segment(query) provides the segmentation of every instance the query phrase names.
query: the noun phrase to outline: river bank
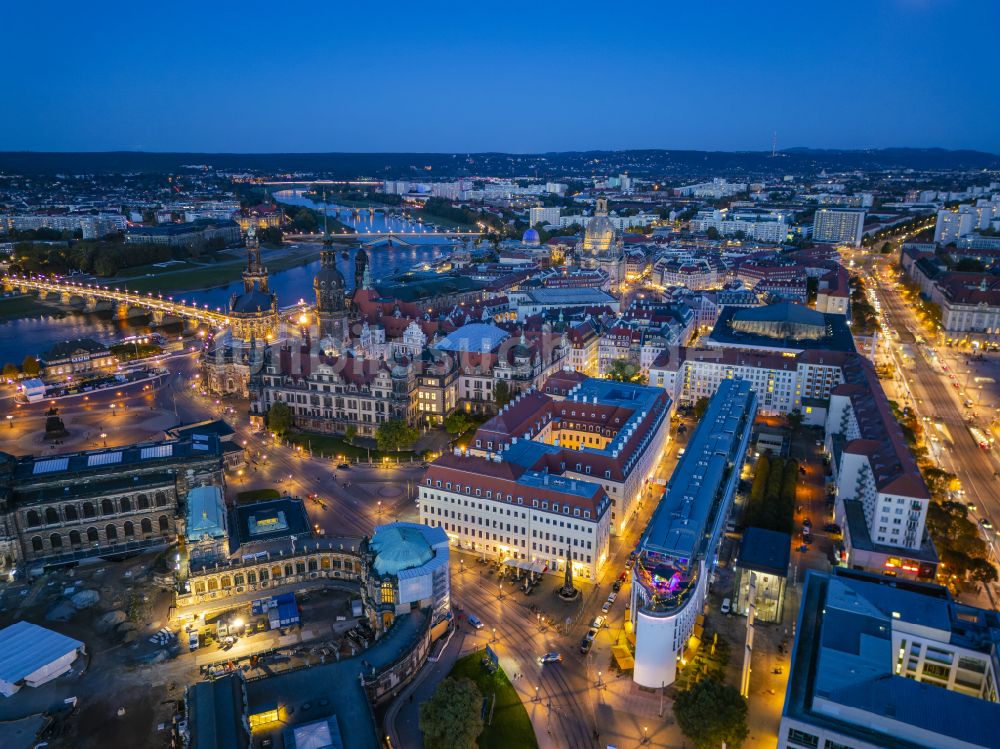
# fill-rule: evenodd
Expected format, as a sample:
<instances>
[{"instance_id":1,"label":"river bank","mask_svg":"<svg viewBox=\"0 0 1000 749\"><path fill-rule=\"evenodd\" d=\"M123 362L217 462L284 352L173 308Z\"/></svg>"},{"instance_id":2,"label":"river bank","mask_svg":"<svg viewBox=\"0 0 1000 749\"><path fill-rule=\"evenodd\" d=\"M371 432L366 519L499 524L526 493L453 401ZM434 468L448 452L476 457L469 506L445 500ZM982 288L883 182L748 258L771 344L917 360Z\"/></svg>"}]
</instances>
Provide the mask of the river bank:
<instances>
[{"instance_id":1,"label":"river bank","mask_svg":"<svg viewBox=\"0 0 1000 749\"><path fill-rule=\"evenodd\" d=\"M54 316L55 315L62 316L64 313L49 305L43 303L32 295L20 295L0 299L0 321Z\"/></svg>"},{"instance_id":2,"label":"river bank","mask_svg":"<svg viewBox=\"0 0 1000 749\"><path fill-rule=\"evenodd\" d=\"M181 292L201 291L227 285L240 279L246 263L244 257L235 257L231 260L192 267L190 263L179 269L171 270L169 266L156 273L119 278L109 280L108 285L114 285L140 292L154 291L175 296ZM298 244L279 249L263 252L263 260L269 271L274 273L306 265L317 260L319 251L323 248L320 244Z\"/></svg>"}]
</instances>

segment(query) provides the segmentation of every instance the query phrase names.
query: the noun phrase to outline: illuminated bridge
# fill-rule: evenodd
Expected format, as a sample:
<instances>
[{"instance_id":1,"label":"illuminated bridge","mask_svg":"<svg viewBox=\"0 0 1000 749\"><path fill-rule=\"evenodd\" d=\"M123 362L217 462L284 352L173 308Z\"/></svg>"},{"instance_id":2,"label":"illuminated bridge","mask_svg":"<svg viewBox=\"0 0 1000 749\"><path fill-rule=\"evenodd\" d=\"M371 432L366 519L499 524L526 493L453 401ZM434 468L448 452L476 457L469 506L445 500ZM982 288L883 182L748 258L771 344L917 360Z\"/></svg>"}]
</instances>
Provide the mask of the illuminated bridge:
<instances>
[{"instance_id":1,"label":"illuminated bridge","mask_svg":"<svg viewBox=\"0 0 1000 749\"><path fill-rule=\"evenodd\" d=\"M3 275L0 281L5 288L25 292L37 292L43 301L57 296L60 303L69 306L77 306L89 311L111 308L126 317L133 311L151 314L156 323L171 322L171 318L181 321L191 321L217 327L227 326L231 318L219 307L199 306L151 292L145 294L120 288L62 280L54 280L37 276Z\"/></svg>"},{"instance_id":2,"label":"illuminated bridge","mask_svg":"<svg viewBox=\"0 0 1000 749\"><path fill-rule=\"evenodd\" d=\"M357 241L364 247L376 247L384 245L393 246L408 246L419 244L411 240L419 238L424 238L448 240L465 240L479 238L482 233L471 231L428 231L418 232L396 231L352 232L333 233L329 234L329 240L333 242ZM316 233L290 234L284 234L284 240L291 242L313 241L322 240L328 238L321 232Z\"/></svg>"}]
</instances>

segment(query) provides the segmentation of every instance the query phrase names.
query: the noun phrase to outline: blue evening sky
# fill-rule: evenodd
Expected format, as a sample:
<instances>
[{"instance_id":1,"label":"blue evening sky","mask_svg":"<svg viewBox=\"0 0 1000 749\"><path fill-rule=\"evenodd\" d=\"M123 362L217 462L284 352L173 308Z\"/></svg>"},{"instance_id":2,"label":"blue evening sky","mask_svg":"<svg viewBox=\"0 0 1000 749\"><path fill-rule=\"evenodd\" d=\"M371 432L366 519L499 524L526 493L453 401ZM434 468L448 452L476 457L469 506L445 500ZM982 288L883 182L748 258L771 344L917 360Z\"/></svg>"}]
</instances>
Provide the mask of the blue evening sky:
<instances>
[{"instance_id":1,"label":"blue evening sky","mask_svg":"<svg viewBox=\"0 0 1000 749\"><path fill-rule=\"evenodd\" d=\"M774 130L781 147L874 148L892 146L934 146L1000 151L1000 96L997 89L996 42L1000 24L1000 0L814 0L606 2L416 1L285 3L280 2L9 0L0 14L5 62L0 107L0 150L299 151L535 151L627 148L770 149Z\"/></svg>"}]
</instances>

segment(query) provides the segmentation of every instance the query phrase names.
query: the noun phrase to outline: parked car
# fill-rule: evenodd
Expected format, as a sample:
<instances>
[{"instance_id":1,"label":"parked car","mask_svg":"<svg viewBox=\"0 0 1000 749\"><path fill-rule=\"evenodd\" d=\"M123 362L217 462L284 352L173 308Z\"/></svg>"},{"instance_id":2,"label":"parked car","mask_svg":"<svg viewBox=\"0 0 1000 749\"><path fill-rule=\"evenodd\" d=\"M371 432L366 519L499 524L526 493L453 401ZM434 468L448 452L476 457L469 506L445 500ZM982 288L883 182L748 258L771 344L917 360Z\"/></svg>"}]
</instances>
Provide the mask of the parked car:
<instances>
[{"instance_id":1,"label":"parked car","mask_svg":"<svg viewBox=\"0 0 1000 749\"><path fill-rule=\"evenodd\" d=\"M586 655L591 649L593 645L593 640L591 639L584 638L581 642L579 650L580 653Z\"/></svg>"},{"instance_id":2,"label":"parked car","mask_svg":"<svg viewBox=\"0 0 1000 749\"><path fill-rule=\"evenodd\" d=\"M606 601L602 606L602 612L606 614L608 613L610 609L612 604L610 601Z\"/></svg>"},{"instance_id":3,"label":"parked car","mask_svg":"<svg viewBox=\"0 0 1000 749\"><path fill-rule=\"evenodd\" d=\"M617 596L617 592L613 590L613 592L609 594L607 600L612 603L616 600Z\"/></svg>"},{"instance_id":4,"label":"parked car","mask_svg":"<svg viewBox=\"0 0 1000 749\"><path fill-rule=\"evenodd\" d=\"M606 621L606 617L602 615L597 615L591 623L591 627L599 630L601 628L605 625Z\"/></svg>"},{"instance_id":5,"label":"parked car","mask_svg":"<svg viewBox=\"0 0 1000 749\"><path fill-rule=\"evenodd\" d=\"M340 470L348 470L352 467L348 464L346 463L342 463L337 465L337 469Z\"/></svg>"},{"instance_id":6,"label":"parked car","mask_svg":"<svg viewBox=\"0 0 1000 749\"><path fill-rule=\"evenodd\" d=\"M562 661L562 657L560 653L554 652L550 652L545 654L538 659L540 664L554 663Z\"/></svg>"},{"instance_id":7,"label":"parked car","mask_svg":"<svg viewBox=\"0 0 1000 749\"><path fill-rule=\"evenodd\" d=\"M839 525L831 523L824 525L824 531L834 535L842 535L842 530Z\"/></svg>"},{"instance_id":8,"label":"parked car","mask_svg":"<svg viewBox=\"0 0 1000 749\"><path fill-rule=\"evenodd\" d=\"M612 587L613 591L617 593L619 591L620 591L622 585L621 581L616 580L613 585Z\"/></svg>"},{"instance_id":9,"label":"parked car","mask_svg":"<svg viewBox=\"0 0 1000 749\"><path fill-rule=\"evenodd\" d=\"M484 625L480 619L474 615L468 615L468 621L474 628L478 629L482 629Z\"/></svg>"},{"instance_id":10,"label":"parked car","mask_svg":"<svg viewBox=\"0 0 1000 749\"><path fill-rule=\"evenodd\" d=\"M728 615L731 611L731 602L730 598L724 598L721 605L720 610L722 614Z\"/></svg>"}]
</instances>

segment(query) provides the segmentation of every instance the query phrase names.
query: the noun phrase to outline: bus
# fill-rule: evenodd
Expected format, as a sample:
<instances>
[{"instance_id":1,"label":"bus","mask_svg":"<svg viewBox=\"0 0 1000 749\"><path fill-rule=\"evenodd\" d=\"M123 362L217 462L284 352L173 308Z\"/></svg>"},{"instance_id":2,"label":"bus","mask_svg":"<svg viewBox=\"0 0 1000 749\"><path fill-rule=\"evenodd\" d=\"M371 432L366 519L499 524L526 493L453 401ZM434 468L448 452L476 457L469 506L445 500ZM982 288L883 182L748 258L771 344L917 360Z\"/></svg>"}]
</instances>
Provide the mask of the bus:
<instances>
[{"instance_id":1,"label":"bus","mask_svg":"<svg viewBox=\"0 0 1000 749\"><path fill-rule=\"evenodd\" d=\"M973 426L968 427L970 433L980 448L987 450L991 450L991 443L983 431Z\"/></svg>"}]
</instances>

